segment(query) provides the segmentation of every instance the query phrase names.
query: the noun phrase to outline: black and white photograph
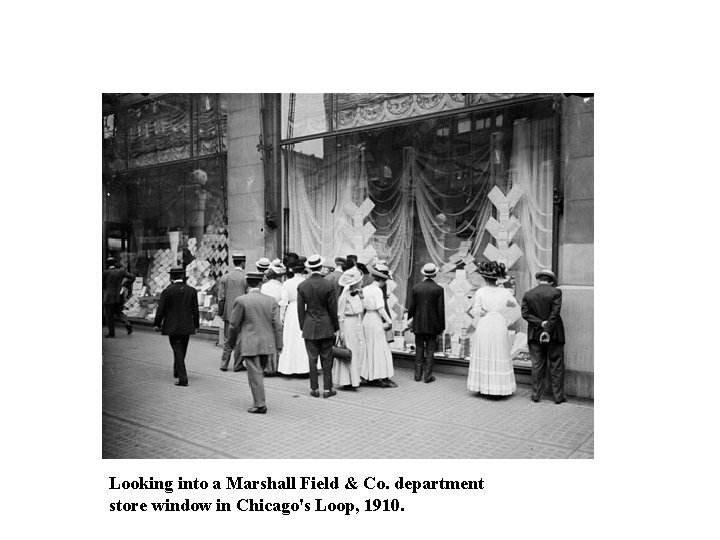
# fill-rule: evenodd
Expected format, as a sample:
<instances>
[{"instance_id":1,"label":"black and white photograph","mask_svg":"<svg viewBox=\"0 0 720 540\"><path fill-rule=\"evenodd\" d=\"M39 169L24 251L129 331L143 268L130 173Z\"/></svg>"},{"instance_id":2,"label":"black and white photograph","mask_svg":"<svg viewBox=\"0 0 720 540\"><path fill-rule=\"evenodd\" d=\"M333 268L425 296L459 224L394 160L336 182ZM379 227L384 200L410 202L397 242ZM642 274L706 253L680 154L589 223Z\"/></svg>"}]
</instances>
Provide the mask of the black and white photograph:
<instances>
[{"instance_id":1,"label":"black and white photograph","mask_svg":"<svg viewBox=\"0 0 720 540\"><path fill-rule=\"evenodd\" d=\"M594 93L102 93L102 102L102 259L97 272L102 275L102 458L377 459L594 458Z\"/></svg>"},{"instance_id":2,"label":"black and white photograph","mask_svg":"<svg viewBox=\"0 0 720 540\"><path fill-rule=\"evenodd\" d=\"M511 538L712 538L716 470L713 342L716 118L712 56L717 40L711 4L534 2L202 2L49 3L8 4L0 37L4 46L3 367L3 524L9 538L277 538L442 538L452 536Z\"/></svg>"}]
</instances>

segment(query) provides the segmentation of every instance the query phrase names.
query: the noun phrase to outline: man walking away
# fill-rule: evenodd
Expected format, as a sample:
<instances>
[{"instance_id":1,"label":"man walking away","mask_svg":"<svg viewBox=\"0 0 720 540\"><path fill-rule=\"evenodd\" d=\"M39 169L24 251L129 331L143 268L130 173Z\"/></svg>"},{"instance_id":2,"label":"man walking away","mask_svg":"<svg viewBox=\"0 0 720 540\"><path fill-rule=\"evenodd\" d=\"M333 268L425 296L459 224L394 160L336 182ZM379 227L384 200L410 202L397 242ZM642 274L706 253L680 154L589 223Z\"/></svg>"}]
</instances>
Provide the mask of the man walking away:
<instances>
[{"instance_id":1,"label":"man walking away","mask_svg":"<svg viewBox=\"0 0 720 540\"><path fill-rule=\"evenodd\" d=\"M123 284L125 280L134 280L135 276L124 269L114 258L111 257L106 260L108 267L103 273L102 279L103 295L103 304L108 332L106 337L111 338L115 337L114 319L116 317L124 323L128 335L132 333L133 329L131 324L124 315L123 310L124 296L122 292Z\"/></svg>"},{"instance_id":2,"label":"man walking away","mask_svg":"<svg viewBox=\"0 0 720 540\"><path fill-rule=\"evenodd\" d=\"M227 338L229 327L229 320L236 299L240 296L246 293L246 284L244 266L245 266L246 256L242 253L235 253L232 255L233 269L219 279L218 284L218 291L219 311L224 321L224 333L225 339L220 367L221 371L227 371L231 354L233 353L233 349L229 346ZM234 371L241 371L245 369L242 364L242 360L236 350L234 357Z\"/></svg>"},{"instance_id":3,"label":"man walking away","mask_svg":"<svg viewBox=\"0 0 720 540\"><path fill-rule=\"evenodd\" d=\"M321 272L324 260L319 254L313 254L304 264L311 273L309 277L298 285L297 307L299 323L304 340L309 362L311 393L312 397L319 397L317 365L317 359L319 355L323 374L324 398L328 398L338 394L332 387L332 367L333 363L332 348L336 333L339 329L337 313L338 299L335 292L335 286L329 281L323 278Z\"/></svg>"},{"instance_id":4,"label":"man walking away","mask_svg":"<svg viewBox=\"0 0 720 540\"><path fill-rule=\"evenodd\" d=\"M182 267L175 267L170 270L170 278L172 282L161 294L154 324L157 329L162 329L162 335L168 335L174 358L174 377L180 379L174 384L178 386L188 386L188 378L185 363L185 358L188 346L190 335L195 334L199 326L199 313L196 289L184 283L185 273Z\"/></svg>"},{"instance_id":5,"label":"man walking away","mask_svg":"<svg viewBox=\"0 0 720 540\"><path fill-rule=\"evenodd\" d=\"M565 336L563 322L560 316L562 301L562 291L555 287L557 279L554 273L548 270L542 270L535 275L539 285L526 292L523 297L521 310L522 316L528 323L528 347L532 364L532 401L538 402L544 393L545 385L546 370L549 364L554 401L559 404L566 401L564 389L564 350Z\"/></svg>"},{"instance_id":6,"label":"man walking away","mask_svg":"<svg viewBox=\"0 0 720 540\"><path fill-rule=\"evenodd\" d=\"M436 348L438 335L442 334L445 328L444 297L444 289L433 280L439 271L433 263L428 263L420 270L425 279L413 288L409 304L408 315L409 322L412 321L412 328L416 338L415 381L423 379L427 384L437 380L433 374L434 356Z\"/></svg>"},{"instance_id":7,"label":"man walking away","mask_svg":"<svg viewBox=\"0 0 720 540\"><path fill-rule=\"evenodd\" d=\"M231 314L228 339L233 347L239 335L238 350L247 368L248 380L253 398L253 406L247 411L252 414L265 414L267 410L263 377L269 356L279 354L282 350L283 344L282 340L283 328L280 321L278 304L273 298L261 293L260 288L264 275L258 272L248 272L246 279L248 292L237 299Z\"/></svg>"}]
</instances>

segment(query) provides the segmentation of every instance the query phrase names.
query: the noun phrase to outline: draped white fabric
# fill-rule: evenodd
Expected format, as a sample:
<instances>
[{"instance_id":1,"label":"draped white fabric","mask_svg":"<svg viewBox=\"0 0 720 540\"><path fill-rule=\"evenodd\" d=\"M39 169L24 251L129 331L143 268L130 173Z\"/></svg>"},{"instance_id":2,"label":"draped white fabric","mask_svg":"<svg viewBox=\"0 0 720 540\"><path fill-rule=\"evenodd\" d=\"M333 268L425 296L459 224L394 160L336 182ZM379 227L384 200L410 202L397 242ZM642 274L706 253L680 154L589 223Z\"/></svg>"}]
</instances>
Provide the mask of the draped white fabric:
<instances>
[{"instance_id":1,"label":"draped white fabric","mask_svg":"<svg viewBox=\"0 0 720 540\"><path fill-rule=\"evenodd\" d=\"M439 213L445 216L463 216L472 211L472 216L451 233L457 236L468 231L472 231L468 238L471 242L470 254L477 257L479 249L492 206L486 198L491 186L488 180L489 169L487 165L488 150L481 153L476 151L467 156L467 168L481 170L474 184L479 187L474 194L462 191L456 192L443 192L434 187L433 182L436 173L442 171L432 156L420 154L413 151L409 166L410 172L414 181L413 186L420 227L427 248L433 263L442 268L452 253L445 254L447 229L437 217ZM466 205L453 212L447 211L448 205L458 197L466 198Z\"/></svg>"},{"instance_id":2,"label":"draped white fabric","mask_svg":"<svg viewBox=\"0 0 720 540\"><path fill-rule=\"evenodd\" d=\"M490 238L485 232L493 207L487 196L496 183L490 162L490 148L485 146L462 155L440 156L422 153L411 147L404 148L400 174L391 179L382 174L369 178L365 144L336 144L336 139L328 139L320 158L291 150L288 154L288 194L290 202L289 249L305 255L318 252L332 265L333 257L356 253L349 230L352 220L343 209L349 201L359 206L367 197L376 204L366 220L377 227L372 242L380 258L387 260L398 286L394 292L403 306L413 263L414 249L419 249L441 268L456 251L460 240L471 241L469 253L479 260ZM523 195L512 214L518 217L523 227L513 240L524 253L513 270L517 270L516 293L519 297L533 284L535 272L542 268L550 268L552 256L552 194L555 160L554 119L515 121L507 190L516 184L522 187ZM458 182L448 181L448 169L460 173ZM419 236L415 235L414 222L419 225ZM414 238L425 244L413 246ZM453 227L442 223L446 217Z\"/></svg>"},{"instance_id":3,"label":"draped white fabric","mask_svg":"<svg viewBox=\"0 0 720 540\"><path fill-rule=\"evenodd\" d=\"M517 263L516 295L521 298L525 291L533 287L535 273L541 269L550 269L552 265L552 220L553 186L555 167L555 139L554 118L536 120L518 120L514 123L513 146L510 165L509 180L510 187L518 185L522 188L523 194L513 213L521 221L521 228L515 240L525 255Z\"/></svg>"}]
</instances>

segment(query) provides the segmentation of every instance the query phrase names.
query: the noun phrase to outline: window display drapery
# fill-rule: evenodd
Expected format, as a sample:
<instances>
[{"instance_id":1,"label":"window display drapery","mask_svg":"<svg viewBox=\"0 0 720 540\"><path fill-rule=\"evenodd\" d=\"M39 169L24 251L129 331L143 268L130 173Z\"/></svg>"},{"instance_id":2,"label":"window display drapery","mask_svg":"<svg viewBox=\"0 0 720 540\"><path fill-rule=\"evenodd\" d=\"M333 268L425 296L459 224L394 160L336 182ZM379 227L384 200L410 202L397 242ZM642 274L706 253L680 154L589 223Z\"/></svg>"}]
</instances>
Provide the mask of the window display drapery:
<instances>
[{"instance_id":1,"label":"window display drapery","mask_svg":"<svg viewBox=\"0 0 720 540\"><path fill-rule=\"evenodd\" d=\"M455 259L461 242L467 247L467 257L479 260L491 237L485 230L494 210L487 194L497 185L506 193L517 184L524 194L512 212L520 221L521 229L513 239L524 254L516 265L516 294L518 298L533 285L535 271L552 266L552 191L555 162L555 144L554 119L543 120L518 120L513 127L510 167L508 171L498 171L491 161L491 145L486 142L462 152L453 146L450 153L422 152L414 147L395 148L397 163L403 163L400 172L393 175L380 155L372 156L362 143L344 144L348 139L324 139L322 158L290 149L288 157L288 194L290 202L289 248L305 255L318 252L332 264L333 257L354 252L347 230L351 218L342 209L348 201L359 206L368 197L375 205L368 219L376 229L372 242L381 257L386 259L398 284L395 294L404 306L415 252L442 268Z\"/></svg>"},{"instance_id":2,"label":"window display drapery","mask_svg":"<svg viewBox=\"0 0 720 540\"><path fill-rule=\"evenodd\" d=\"M555 148L556 138L554 118L534 120L521 119L514 122L513 143L509 174L509 186L519 185L524 193L513 212L520 220L521 228L516 240L524 255L517 264L516 291L518 298L527 290L534 287L534 274L542 269L550 269L552 265L552 222L553 186L556 163Z\"/></svg>"},{"instance_id":3,"label":"window display drapery","mask_svg":"<svg viewBox=\"0 0 720 540\"><path fill-rule=\"evenodd\" d=\"M468 169L477 175L473 184L477 186L474 193L461 190L443 193L434 187L432 180L438 172L443 173L447 169L438 166L437 159L412 151L409 166L413 181L415 199L420 226L425 243L433 263L442 268L448 261L448 256L445 252L447 229L443 221L447 216L467 216L472 213L458 228L449 233L457 237L470 229L471 233L465 238L471 242L471 249L467 252L475 257L481 244L491 207L486 200L491 185L488 181L489 171L487 164L488 150L482 153L475 152L466 156ZM458 203L458 197L465 205L457 211L451 212L447 211L447 204L453 202L455 207ZM438 215L442 216L439 220Z\"/></svg>"}]
</instances>

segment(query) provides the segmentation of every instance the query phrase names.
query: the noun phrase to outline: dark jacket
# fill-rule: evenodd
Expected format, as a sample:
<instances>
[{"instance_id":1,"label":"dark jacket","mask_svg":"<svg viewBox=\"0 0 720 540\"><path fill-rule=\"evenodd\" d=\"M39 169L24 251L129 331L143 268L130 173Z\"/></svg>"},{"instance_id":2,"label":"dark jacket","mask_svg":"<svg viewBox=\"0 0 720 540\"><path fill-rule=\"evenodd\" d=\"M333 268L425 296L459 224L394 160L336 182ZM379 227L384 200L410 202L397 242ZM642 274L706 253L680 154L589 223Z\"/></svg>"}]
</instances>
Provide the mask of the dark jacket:
<instances>
[{"instance_id":1,"label":"dark jacket","mask_svg":"<svg viewBox=\"0 0 720 540\"><path fill-rule=\"evenodd\" d=\"M218 291L217 291L219 306L219 314L225 321L229 321L236 299L240 296L246 293L245 271L239 268L233 268L228 273L223 275L218 281Z\"/></svg>"},{"instance_id":2,"label":"dark jacket","mask_svg":"<svg viewBox=\"0 0 720 540\"><path fill-rule=\"evenodd\" d=\"M259 289L251 289L248 293L238 297L235 302L229 321L228 342L233 348L239 335L240 344L238 353L242 356L274 355L276 350L282 348L283 344L282 339L283 327L280 321L278 303L271 297L261 293Z\"/></svg>"},{"instance_id":3,"label":"dark jacket","mask_svg":"<svg viewBox=\"0 0 720 540\"><path fill-rule=\"evenodd\" d=\"M112 267L103 271L102 279L103 297L103 304L110 304L123 303L125 300L121 293L121 289L125 280L134 280L136 276L128 272L124 268Z\"/></svg>"},{"instance_id":4,"label":"dark jacket","mask_svg":"<svg viewBox=\"0 0 720 540\"><path fill-rule=\"evenodd\" d=\"M408 313L408 319L413 318L412 326L414 334L424 334L437 335L442 334L445 328L444 297L444 289L439 285L430 279L427 279L414 286L410 298Z\"/></svg>"},{"instance_id":5,"label":"dark jacket","mask_svg":"<svg viewBox=\"0 0 720 540\"><path fill-rule=\"evenodd\" d=\"M528 323L528 341L539 341L543 329L541 325L542 321L548 321L547 329L551 341L560 344L565 344L565 335L563 322L560 316L562 301L562 291L549 284L541 284L526 292L523 296L521 310L522 316Z\"/></svg>"},{"instance_id":6,"label":"dark jacket","mask_svg":"<svg viewBox=\"0 0 720 540\"><path fill-rule=\"evenodd\" d=\"M342 288L339 284L339 279L343 272L335 270L324 278L332 283L335 288L336 299L337 298L339 299L340 295L342 292Z\"/></svg>"},{"instance_id":7,"label":"dark jacket","mask_svg":"<svg viewBox=\"0 0 720 540\"><path fill-rule=\"evenodd\" d=\"M199 313L196 289L183 283L173 283L161 293L158 309L156 313L154 325L162 328L162 335L177 336L193 335L199 327Z\"/></svg>"},{"instance_id":8,"label":"dark jacket","mask_svg":"<svg viewBox=\"0 0 720 540\"><path fill-rule=\"evenodd\" d=\"M338 300L335 291L334 285L320 275L313 273L298 286L297 308L300 327L304 339L317 340L330 338L334 337L334 333L339 330L337 311Z\"/></svg>"}]
</instances>

